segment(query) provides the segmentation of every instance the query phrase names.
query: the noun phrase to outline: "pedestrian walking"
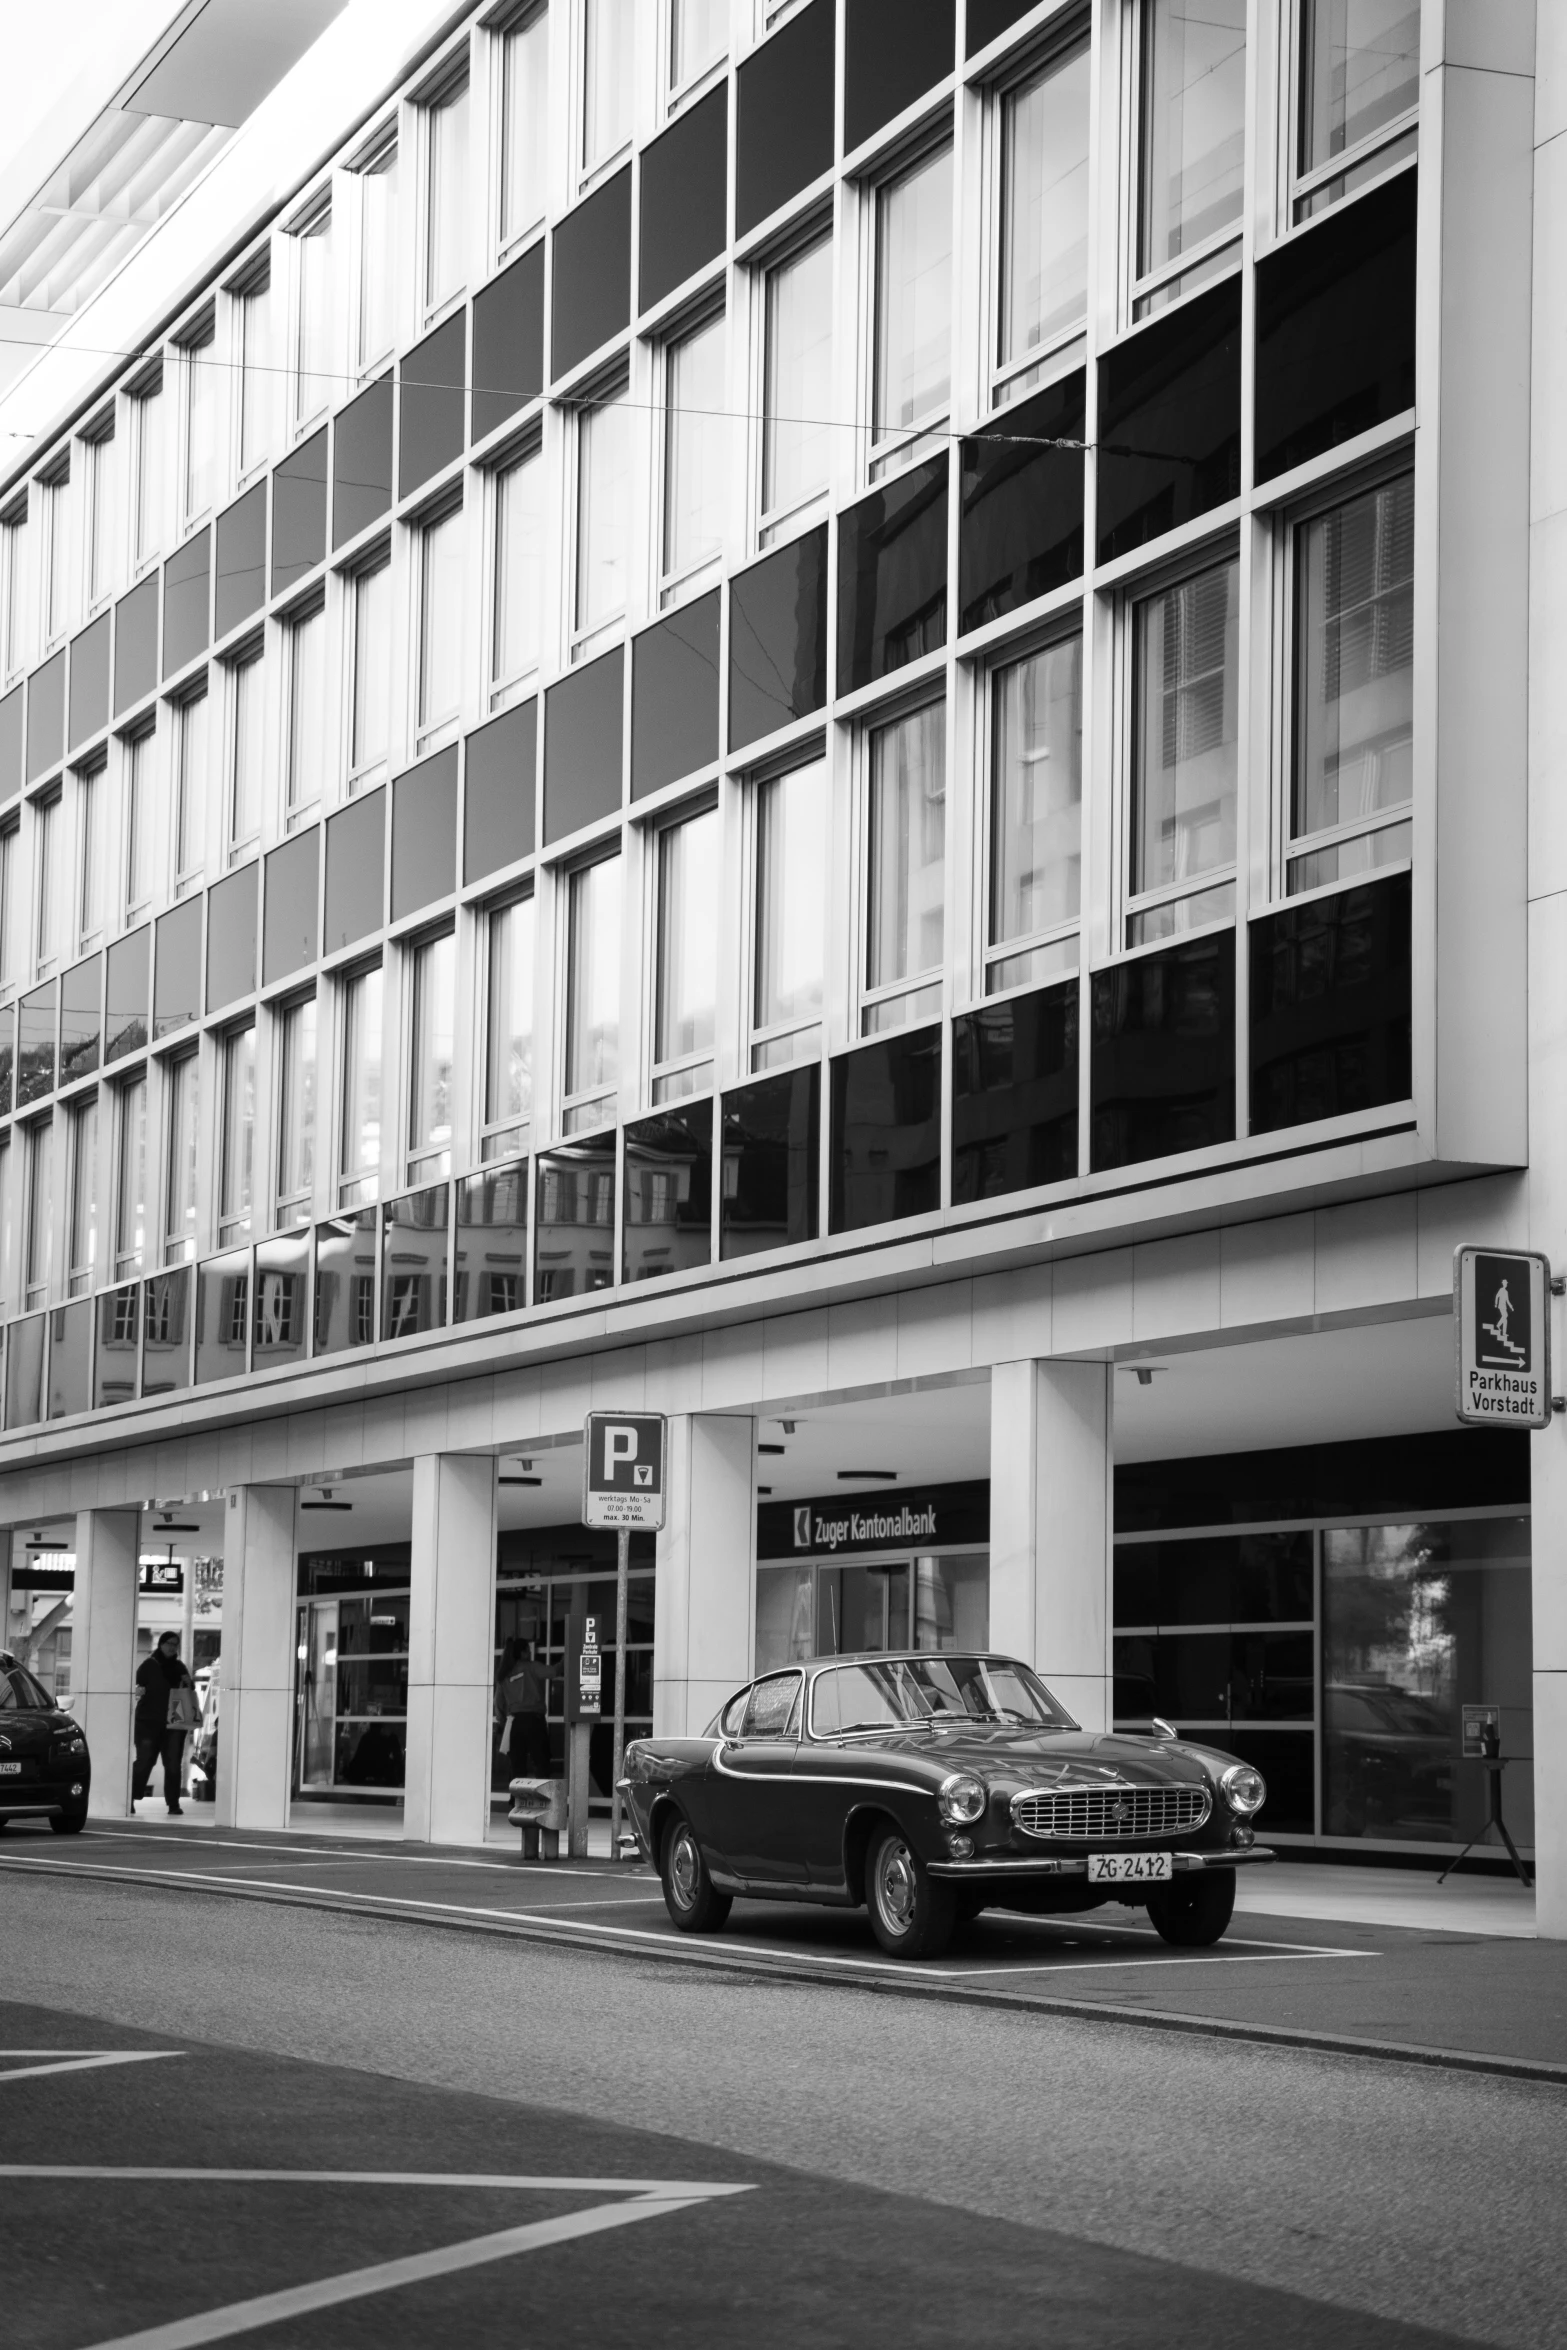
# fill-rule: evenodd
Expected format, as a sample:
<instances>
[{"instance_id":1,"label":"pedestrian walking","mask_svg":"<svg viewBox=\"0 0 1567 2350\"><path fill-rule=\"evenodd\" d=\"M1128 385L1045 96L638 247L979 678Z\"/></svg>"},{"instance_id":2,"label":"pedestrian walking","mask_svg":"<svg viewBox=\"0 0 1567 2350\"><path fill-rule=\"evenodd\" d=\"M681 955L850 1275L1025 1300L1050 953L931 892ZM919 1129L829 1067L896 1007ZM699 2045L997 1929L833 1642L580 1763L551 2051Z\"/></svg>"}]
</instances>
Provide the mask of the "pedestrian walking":
<instances>
[{"instance_id":1,"label":"pedestrian walking","mask_svg":"<svg viewBox=\"0 0 1567 2350\"><path fill-rule=\"evenodd\" d=\"M132 1807L147 1794L154 1764L162 1760L164 1799L170 1816L182 1816L181 1791L182 1760L186 1736L197 1726L198 1710L193 1679L179 1655L179 1635L170 1630L162 1634L151 1654L136 1671L138 1696L133 1725L135 1752L131 1797Z\"/></svg>"},{"instance_id":2,"label":"pedestrian walking","mask_svg":"<svg viewBox=\"0 0 1567 2350\"><path fill-rule=\"evenodd\" d=\"M546 1778L551 1774L544 1673L536 1658L536 1642L513 1639L507 1642L497 1680L496 1709L500 1730L498 1750L522 1776Z\"/></svg>"}]
</instances>

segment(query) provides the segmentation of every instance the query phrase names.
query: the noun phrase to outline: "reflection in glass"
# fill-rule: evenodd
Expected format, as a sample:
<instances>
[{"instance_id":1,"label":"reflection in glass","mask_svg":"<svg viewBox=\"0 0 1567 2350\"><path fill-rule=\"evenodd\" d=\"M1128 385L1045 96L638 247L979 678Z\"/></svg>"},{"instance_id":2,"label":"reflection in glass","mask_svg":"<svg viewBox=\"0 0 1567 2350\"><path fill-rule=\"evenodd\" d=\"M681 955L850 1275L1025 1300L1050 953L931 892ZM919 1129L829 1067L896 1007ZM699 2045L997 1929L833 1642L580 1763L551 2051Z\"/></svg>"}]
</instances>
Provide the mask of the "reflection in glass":
<instances>
[{"instance_id":1,"label":"reflection in glass","mask_svg":"<svg viewBox=\"0 0 1567 2350\"><path fill-rule=\"evenodd\" d=\"M567 1026L564 1090L568 1098L597 1093L603 1098L581 1105L579 1117L585 1123L613 1113L613 1101L608 1097L619 1076L619 1015L621 933L621 860L617 854L577 871L570 877Z\"/></svg>"},{"instance_id":2,"label":"reflection in glass","mask_svg":"<svg viewBox=\"0 0 1567 2350\"><path fill-rule=\"evenodd\" d=\"M719 817L715 808L661 831L658 843L658 939L654 1058L660 1065L710 1051L713 1043L716 990L716 908L719 895Z\"/></svg>"},{"instance_id":3,"label":"reflection in glass","mask_svg":"<svg viewBox=\"0 0 1567 2350\"><path fill-rule=\"evenodd\" d=\"M77 784L79 855L79 932L84 945L99 932L103 919L104 874L103 865L104 791L102 764L91 772L79 774Z\"/></svg>"},{"instance_id":4,"label":"reflection in glass","mask_svg":"<svg viewBox=\"0 0 1567 2350\"><path fill-rule=\"evenodd\" d=\"M178 1391L191 1384L188 1344L191 1291L194 1277L190 1270L183 1267L153 1276L143 1285L145 1353L142 1392L147 1396Z\"/></svg>"},{"instance_id":5,"label":"reflection in glass","mask_svg":"<svg viewBox=\"0 0 1567 2350\"><path fill-rule=\"evenodd\" d=\"M116 1245L116 1278L141 1271L145 1239L147 1084L144 1074L120 1086L118 1094Z\"/></svg>"},{"instance_id":6,"label":"reflection in glass","mask_svg":"<svg viewBox=\"0 0 1567 2350\"><path fill-rule=\"evenodd\" d=\"M457 1186L456 1279L453 1320L460 1323L520 1310L527 1304L527 1199L529 1164L524 1158L468 1178Z\"/></svg>"},{"instance_id":7,"label":"reflection in glass","mask_svg":"<svg viewBox=\"0 0 1567 2350\"><path fill-rule=\"evenodd\" d=\"M1088 161L1090 50L1086 40L1006 96L1002 116L1002 204L999 361L1004 365L1065 332L1085 316L1087 295Z\"/></svg>"},{"instance_id":8,"label":"reflection in glass","mask_svg":"<svg viewBox=\"0 0 1567 2350\"><path fill-rule=\"evenodd\" d=\"M164 407L161 369L157 381L134 400L134 425L136 480L134 560L138 566L156 552L162 543L164 494Z\"/></svg>"},{"instance_id":9,"label":"reflection in glass","mask_svg":"<svg viewBox=\"0 0 1567 2350\"><path fill-rule=\"evenodd\" d=\"M317 1227L313 1351L316 1356L373 1344L376 1334L376 1210L370 1207L356 1214L343 1215Z\"/></svg>"},{"instance_id":10,"label":"reflection in glass","mask_svg":"<svg viewBox=\"0 0 1567 2350\"><path fill-rule=\"evenodd\" d=\"M943 148L876 192L876 331L874 433L878 441L926 417L947 401L950 387L952 220L953 189L951 148Z\"/></svg>"},{"instance_id":11,"label":"reflection in glass","mask_svg":"<svg viewBox=\"0 0 1567 2350\"><path fill-rule=\"evenodd\" d=\"M133 738L125 748L125 871L127 915L133 914L147 903L150 889L151 770L155 736L151 726Z\"/></svg>"},{"instance_id":12,"label":"reflection in glass","mask_svg":"<svg viewBox=\"0 0 1567 2350\"><path fill-rule=\"evenodd\" d=\"M578 429L578 491L575 623L578 633L590 632L625 609L629 530L631 433L627 388L623 387L584 411Z\"/></svg>"},{"instance_id":13,"label":"reflection in glass","mask_svg":"<svg viewBox=\"0 0 1567 2350\"><path fill-rule=\"evenodd\" d=\"M1135 714L1131 886L1134 894L1187 881L1228 865L1235 855L1238 671L1238 565L1233 559L1139 603L1135 615Z\"/></svg>"},{"instance_id":14,"label":"reflection in glass","mask_svg":"<svg viewBox=\"0 0 1567 2350\"><path fill-rule=\"evenodd\" d=\"M542 456L536 451L501 471L496 480L494 601L492 620L492 683L499 684L536 667L539 658L542 617L544 532Z\"/></svg>"},{"instance_id":15,"label":"reflection in glass","mask_svg":"<svg viewBox=\"0 0 1567 2350\"><path fill-rule=\"evenodd\" d=\"M359 363L362 368L381 355L394 340L398 185L398 149L394 140L360 173L361 231L359 307Z\"/></svg>"},{"instance_id":16,"label":"reflection in glass","mask_svg":"<svg viewBox=\"0 0 1567 2350\"><path fill-rule=\"evenodd\" d=\"M493 911L489 918L489 954L484 1123L487 1129L505 1129L486 1134L485 1156L499 1156L516 1146L520 1128L532 1115L533 988L535 947L535 900L530 896Z\"/></svg>"},{"instance_id":17,"label":"reflection in glass","mask_svg":"<svg viewBox=\"0 0 1567 2350\"><path fill-rule=\"evenodd\" d=\"M253 1368L305 1360L308 1339L307 1314L310 1245L308 1232L300 1232L288 1238L266 1240L256 1250Z\"/></svg>"},{"instance_id":18,"label":"reflection in glass","mask_svg":"<svg viewBox=\"0 0 1567 2350\"><path fill-rule=\"evenodd\" d=\"M870 756L866 988L876 992L941 967L944 949L945 807L945 704L938 702L922 708L872 734ZM924 1010L922 1001L908 1008Z\"/></svg>"},{"instance_id":19,"label":"reflection in glass","mask_svg":"<svg viewBox=\"0 0 1567 2350\"><path fill-rule=\"evenodd\" d=\"M699 76L726 54L728 45L730 0L671 0L670 90L679 90Z\"/></svg>"},{"instance_id":20,"label":"reflection in glass","mask_svg":"<svg viewBox=\"0 0 1567 2350\"><path fill-rule=\"evenodd\" d=\"M1297 836L1347 824L1408 803L1412 790L1414 476L1405 475L1308 522L1297 531L1298 685L1292 831Z\"/></svg>"},{"instance_id":21,"label":"reflection in glass","mask_svg":"<svg viewBox=\"0 0 1567 2350\"><path fill-rule=\"evenodd\" d=\"M455 714L461 703L463 628L463 513L460 505L425 527L420 536L420 615L418 725L424 730Z\"/></svg>"},{"instance_id":22,"label":"reflection in glass","mask_svg":"<svg viewBox=\"0 0 1567 2350\"><path fill-rule=\"evenodd\" d=\"M220 1176L220 1234L224 1241L247 1237L250 1231L255 1129L255 1030L253 1024L230 1033L223 1041L222 1070L223 1101Z\"/></svg>"},{"instance_id":23,"label":"reflection in glass","mask_svg":"<svg viewBox=\"0 0 1567 2350\"><path fill-rule=\"evenodd\" d=\"M708 562L722 551L730 436L724 416L726 392L724 376L725 322L721 313L672 345L667 354L663 566L666 577L678 579Z\"/></svg>"},{"instance_id":24,"label":"reflection in glass","mask_svg":"<svg viewBox=\"0 0 1567 2350\"><path fill-rule=\"evenodd\" d=\"M449 1228L449 1189L443 1182L386 1204L384 1210L382 1339L394 1339L423 1333L444 1326L447 1315Z\"/></svg>"},{"instance_id":25,"label":"reflection in glass","mask_svg":"<svg viewBox=\"0 0 1567 2350\"><path fill-rule=\"evenodd\" d=\"M339 1198L345 1206L375 1199L377 1192L381 1146L382 972L379 964L350 978L343 989L343 1076Z\"/></svg>"},{"instance_id":26,"label":"reflection in glass","mask_svg":"<svg viewBox=\"0 0 1567 2350\"><path fill-rule=\"evenodd\" d=\"M251 843L259 834L263 783L265 714L263 657L258 653L234 666L231 673L232 715L230 823L229 844L232 850Z\"/></svg>"},{"instance_id":27,"label":"reflection in glass","mask_svg":"<svg viewBox=\"0 0 1567 2350\"><path fill-rule=\"evenodd\" d=\"M826 762L819 757L757 785L757 879L754 1026L758 1032L820 1019L823 981L826 850Z\"/></svg>"},{"instance_id":28,"label":"reflection in glass","mask_svg":"<svg viewBox=\"0 0 1567 2350\"><path fill-rule=\"evenodd\" d=\"M175 875L183 880L196 874L202 865L204 845L204 799L207 781L208 697L204 690L179 705L177 725L177 767L175 817Z\"/></svg>"},{"instance_id":29,"label":"reflection in glass","mask_svg":"<svg viewBox=\"0 0 1567 2350\"><path fill-rule=\"evenodd\" d=\"M999 672L995 680L989 944L994 947L1041 935L1076 919L1079 911L1081 854L1082 639L1075 635Z\"/></svg>"},{"instance_id":30,"label":"reflection in glass","mask_svg":"<svg viewBox=\"0 0 1567 2350\"><path fill-rule=\"evenodd\" d=\"M502 146L500 183L500 241L503 246L532 225L545 210L545 165L548 153L548 11L540 8L526 23L512 25L502 38Z\"/></svg>"},{"instance_id":31,"label":"reflection in glass","mask_svg":"<svg viewBox=\"0 0 1567 2350\"><path fill-rule=\"evenodd\" d=\"M584 0L582 169L589 172L619 151L632 136L637 11L634 0Z\"/></svg>"},{"instance_id":32,"label":"reflection in glass","mask_svg":"<svg viewBox=\"0 0 1567 2350\"><path fill-rule=\"evenodd\" d=\"M295 405L295 422L302 422L330 400L333 388L331 366L335 320L333 306L334 292L332 214L329 207L298 234L295 241L297 279Z\"/></svg>"},{"instance_id":33,"label":"reflection in glass","mask_svg":"<svg viewBox=\"0 0 1567 2350\"><path fill-rule=\"evenodd\" d=\"M1309 172L1359 144L1419 101L1420 0L1302 0L1300 171Z\"/></svg>"},{"instance_id":34,"label":"reflection in glass","mask_svg":"<svg viewBox=\"0 0 1567 2350\"><path fill-rule=\"evenodd\" d=\"M210 327L205 341L187 347L185 364L186 384L186 452L184 510L188 518L204 512L213 502L217 465L217 428L220 379Z\"/></svg>"},{"instance_id":35,"label":"reflection in glass","mask_svg":"<svg viewBox=\"0 0 1567 2350\"><path fill-rule=\"evenodd\" d=\"M469 107L467 79L427 110L427 205L425 271L425 302L433 310L460 289L466 278L464 245Z\"/></svg>"},{"instance_id":36,"label":"reflection in glass","mask_svg":"<svg viewBox=\"0 0 1567 2350\"><path fill-rule=\"evenodd\" d=\"M287 631L290 651L290 708L287 805L291 815L301 812L320 800L327 771L326 676L326 620L323 606L296 621Z\"/></svg>"},{"instance_id":37,"label":"reflection in glass","mask_svg":"<svg viewBox=\"0 0 1567 2350\"><path fill-rule=\"evenodd\" d=\"M1240 217L1243 193L1246 78L1246 0L1145 0L1142 55L1141 191L1138 268L1141 275L1177 259Z\"/></svg>"},{"instance_id":38,"label":"reflection in glass","mask_svg":"<svg viewBox=\"0 0 1567 2350\"><path fill-rule=\"evenodd\" d=\"M168 1067L168 1159L165 1261L172 1263L191 1257L195 1249L199 1136L199 1057L195 1051L180 1056Z\"/></svg>"},{"instance_id":39,"label":"reflection in glass","mask_svg":"<svg viewBox=\"0 0 1567 2350\"><path fill-rule=\"evenodd\" d=\"M614 1282L614 1245L616 1160L615 1139L612 1134L596 1142L566 1145L535 1160L537 1186L535 1302L540 1304L609 1287Z\"/></svg>"},{"instance_id":40,"label":"reflection in glass","mask_svg":"<svg viewBox=\"0 0 1567 2350\"><path fill-rule=\"evenodd\" d=\"M766 280L766 337L762 511L788 511L826 488L831 471L832 331L832 239L826 235L769 271Z\"/></svg>"},{"instance_id":41,"label":"reflection in glass","mask_svg":"<svg viewBox=\"0 0 1567 2350\"><path fill-rule=\"evenodd\" d=\"M69 1216L68 1271L69 1293L73 1296L90 1292L96 1284L98 1221L98 1100L95 1092L78 1105L71 1114L71 1191Z\"/></svg>"},{"instance_id":42,"label":"reflection in glass","mask_svg":"<svg viewBox=\"0 0 1567 2350\"><path fill-rule=\"evenodd\" d=\"M284 1225L307 1221L313 1192L316 1099L317 1004L314 994L285 1008L280 1021L280 1058L281 1066L278 1189L278 1222Z\"/></svg>"},{"instance_id":43,"label":"reflection in glass","mask_svg":"<svg viewBox=\"0 0 1567 2350\"><path fill-rule=\"evenodd\" d=\"M271 453L275 434L277 374L271 340L272 296L270 277L246 291L240 301L241 385L240 420L240 468L243 473Z\"/></svg>"},{"instance_id":44,"label":"reflection in glass","mask_svg":"<svg viewBox=\"0 0 1567 2350\"><path fill-rule=\"evenodd\" d=\"M353 583L353 627L354 655L351 764L356 775L380 764L386 759L390 729L392 630L391 592L392 580L390 561L384 561L358 575Z\"/></svg>"},{"instance_id":45,"label":"reflection in glass","mask_svg":"<svg viewBox=\"0 0 1567 2350\"><path fill-rule=\"evenodd\" d=\"M452 1088L455 1052L455 936L449 932L422 943L413 953L411 1047L408 1147L422 1175L448 1172L452 1129Z\"/></svg>"},{"instance_id":46,"label":"reflection in glass","mask_svg":"<svg viewBox=\"0 0 1567 2350\"><path fill-rule=\"evenodd\" d=\"M199 1384L241 1376L247 1371L250 1282L250 1252L243 1249L204 1261L197 1269L196 1345L196 1379Z\"/></svg>"}]
</instances>

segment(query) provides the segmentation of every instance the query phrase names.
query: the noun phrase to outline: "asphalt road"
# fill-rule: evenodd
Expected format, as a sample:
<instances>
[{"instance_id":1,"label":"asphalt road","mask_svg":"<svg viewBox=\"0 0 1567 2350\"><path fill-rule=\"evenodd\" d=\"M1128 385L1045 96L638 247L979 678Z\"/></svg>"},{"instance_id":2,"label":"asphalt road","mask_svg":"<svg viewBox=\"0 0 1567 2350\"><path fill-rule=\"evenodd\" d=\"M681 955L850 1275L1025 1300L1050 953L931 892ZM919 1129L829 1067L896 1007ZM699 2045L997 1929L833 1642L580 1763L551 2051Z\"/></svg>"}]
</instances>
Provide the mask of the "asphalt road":
<instances>
[{"instance_id":1,"label":"asphalt road","mask_svg":"<svg viewBox=\"0 0 1567 2350\"><path fill-rule=\"evenodd\" d=\"M258 2344L475 2342L898 2343L1249 2345L1561 2344L1559 2241L1567 2194L1567 2089L1337 2055L1154 2033L1132 2025L765 1978L574 1947L472 1937L392 1917L242 1903L191 1891L5 1872L0 1888L1 2040L5 2048L157 2046L174 2054L6 2083L25 2060L0 2054L0 2154L11 2164L199 2169L190 2181L0 2177L8 2338L44 2350L147 2338L147 2350L221 2337L176 2323L216 2307L516 2227L534 2231L496 2259L250 2329ZM550 2180L527 2187L352 2184L342 2172ZM331 2172L312 2184L219 2181L222 2168ZM606 2178L639 2180L654 2200L632 2223Z\"/></svg>"}]
</instances>

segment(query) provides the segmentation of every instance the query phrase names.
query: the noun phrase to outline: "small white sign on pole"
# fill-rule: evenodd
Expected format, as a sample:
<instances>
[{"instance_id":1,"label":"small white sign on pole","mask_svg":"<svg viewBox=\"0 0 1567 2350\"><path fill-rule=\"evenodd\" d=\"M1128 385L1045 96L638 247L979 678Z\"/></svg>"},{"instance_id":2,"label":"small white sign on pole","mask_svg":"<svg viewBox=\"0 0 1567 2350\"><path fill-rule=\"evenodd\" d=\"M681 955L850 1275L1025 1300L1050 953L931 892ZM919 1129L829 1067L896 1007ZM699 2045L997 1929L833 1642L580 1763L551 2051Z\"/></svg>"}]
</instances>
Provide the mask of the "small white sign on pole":
<instances>
[{"instance_id":1,"label":"small white sign on pole","mask_svg":"<svg viewBox=\"0 0 1567 2350\"><path fill-rule=\"evenodd\" d=\"M585 1421L582 1520L586 1526L630 1530L658 1530L663 1526L665 1494L665 1419L659 1414L622 1414L594 1411Z\"/></svg>"},{"instance_id":2,"label":"small white sign on pole","mask_svg":"<svg viewBox=\"0 0 1567 2350\"><path fill-rule=\"evenodd\" d=\"M1455 1362L1455 1407L1459 1421L1476 1425L1543 1428L1551 1423L1550 1328L1550 1264L1542 1253L1465 1247L1455 1251L1454 1298Z\"/></svg>"}]
</instances>

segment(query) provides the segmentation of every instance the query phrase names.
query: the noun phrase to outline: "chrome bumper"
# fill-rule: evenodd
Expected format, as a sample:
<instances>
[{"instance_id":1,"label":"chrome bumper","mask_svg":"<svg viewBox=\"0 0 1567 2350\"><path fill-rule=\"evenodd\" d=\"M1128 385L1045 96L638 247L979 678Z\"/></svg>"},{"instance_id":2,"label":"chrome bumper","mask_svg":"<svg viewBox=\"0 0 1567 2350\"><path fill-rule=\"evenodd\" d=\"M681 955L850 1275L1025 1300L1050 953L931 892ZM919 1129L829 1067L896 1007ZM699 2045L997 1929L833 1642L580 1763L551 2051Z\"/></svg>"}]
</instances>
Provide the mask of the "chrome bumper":
<instances>
[{"instance_id":1,"label":"chrome bumper","mask_svg":"<svg viewBox=\"0 0 1567 2350\"><path fill-rule=\"evenodd\" d=\"M1088 1858L1029 1857L934 1861L927 1864L930 1876L972 1882L1028 1881L1042 1878L1087 1877ZM1276 1856L1271 1848L1253 1846L1248 1848L1210 1852L1176 1852L1171 1855L1173 1873L1216 1868L1224 1869L1272 1862Z\"/></svg>"}]
</instances>

